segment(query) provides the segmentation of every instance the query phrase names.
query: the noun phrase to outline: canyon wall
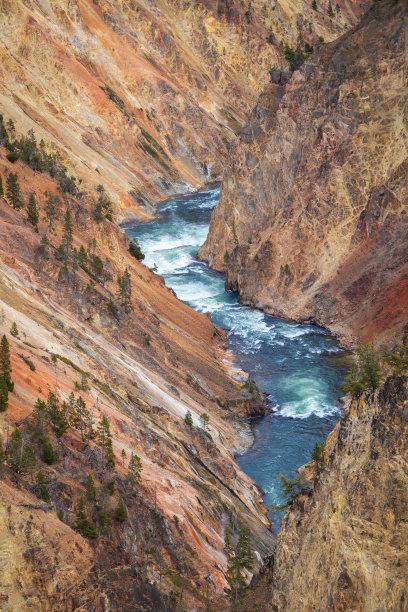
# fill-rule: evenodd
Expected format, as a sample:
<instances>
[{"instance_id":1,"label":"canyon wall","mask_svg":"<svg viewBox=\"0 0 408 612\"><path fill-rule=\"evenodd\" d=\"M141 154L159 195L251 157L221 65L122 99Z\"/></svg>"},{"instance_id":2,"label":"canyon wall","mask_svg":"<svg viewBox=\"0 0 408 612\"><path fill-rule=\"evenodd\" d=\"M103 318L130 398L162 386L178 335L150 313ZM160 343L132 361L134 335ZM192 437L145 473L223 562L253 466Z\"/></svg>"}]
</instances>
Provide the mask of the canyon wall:
<instances>
[{"instance_id":1,"label":"canyon wall","mask_svg":"<svg viewBox=\"0 0 408 612\"><path fill-rule=\"evenodd\" d=\"M407 498L408 482L406 471L408 455L407 441L408 421L408 396L406 379L388 379L381 390L374 392L365 392L353 400L350 407L327 440L325 453L326 463L317 469L311 491L296 498L283 518L275 552L267 567L247 595L241 611L282 612L347 612L353 610L361 612L386 611L401 612L407 608L406 566L408 561L407 534L408 502Z\"/></svg>"},{"instance_id":2,"label":"canyon wall","mask_svg":"<svg viewBox=\"0 0 408 612\"><path fill-rule=\"evenodd\" d=\"M173 0L152 2L140 0L41 0L0 0L0 111L15 121L18 132L34 128L38 141L42 138L64 154L76 174L88 189L101 182L114 200L116 217L123 220L152 212L151 205L176 193L187 192L221 178L231 139L240 131L268 80L268 69L274 65L286 65L282 44L296 46L299 36L312 45L319 35L331 41L354 23L364 4L349 0L340 0L332 18L320 4L315 12L308 1L275 3L269 6L258 0L251 2Z\"/></svg>"},{"instance_id":3,"label":"canyon wall","mask_svg":"<svg viewBox=\"0 0 408 612\"><path fill-rule=\"evenodd\" d=\"M271 71L271 81L261 96L248 122L231 148L228 168L222 185L220 201L212 216L209 235L199 254L215 268L227 272L227 287L239 291L242 301L272 313L302 321L314 321L329 328L345 341L349 341L360 327L365 339L400 332L408 317L408 244L406 239L408 218L408 132L407 43L408 9L405 1L376 3L354 29L328 45L321 45L311 58L292 74L277 70Z\"/></svg>"},{"instance_id":4,"label":"canyon wall","mask_svg":"<svg viewBox=\"0 0 408 612\"><path fill-rule=\"evenodd\" d=\"M180 303L160 278L129 254L127 234L108 218L95 217L95 200L88 195L64 193L49 173L35 171L20 159L13 163L7 159L8 151L0 147L0 176L7 200L0 195L0 335L6 334L10 346L13 390L9 392L5 412L0 378L0 609L5 612L32 610L140 610L179 609L204 610L208 602L224 610L228 605L225 575L227 560L224 544L224 524L231 519L249 526L259 568L261 558L270 552L274 542L257 485L236 466L233 453L244 450L252 440L246 416L252 409L260 414L267 409L259 391L251 393L232 377L227 361L225 333L214 327L209 318ZM61 436L54 421L33 417L36 400L49 401L49 393L56 395L70 426ZM81 497L85 499L85 512L99 530L94 540L74 531ZM107 462L98 431L104 416L109 420L115 466ZM132 285L128 308L118 296L118 279L127 269ZM141 481L133 487L128 477L132 452L141 458ZM8 180L16 174L21 191L19 201L12 207ZM37 225L30 217L27 202L34 192L38 209ZM73 244L59 248L67 233L67 210L71 216ZM125 503L127 518L115 519L119 498ZM10 450L17 430L22 436L21 452ZM26 448L35 455L35 462L19 463ZM91 474L97 491L90 498L85 486ZM51 227L48 219L50 196L54 201L55 213ZM91 438L83 437L90 417L94 422ZM209 415L208 431L204 430L199 417L204 412ZM45 454L44 439L52 445L56 458ZM192 428L184 422L187 409L192 413ZM89 413L78 412L81 396ZM40 473L50 497L45 498Z\"/></svg>"}]
</instances>

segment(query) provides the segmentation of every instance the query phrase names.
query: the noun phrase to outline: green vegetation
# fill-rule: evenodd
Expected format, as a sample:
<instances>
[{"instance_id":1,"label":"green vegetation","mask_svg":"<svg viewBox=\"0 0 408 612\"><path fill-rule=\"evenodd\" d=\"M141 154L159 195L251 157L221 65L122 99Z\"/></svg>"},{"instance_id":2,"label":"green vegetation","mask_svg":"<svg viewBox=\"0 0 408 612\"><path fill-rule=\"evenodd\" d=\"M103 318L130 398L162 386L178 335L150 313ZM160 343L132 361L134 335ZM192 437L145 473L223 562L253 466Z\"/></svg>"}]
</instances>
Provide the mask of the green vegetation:
<instances>
[{"instance_id":1,"label":"green vegetation","mask_svg":"<svg viewBox=\"0 0 408 612\"><path fill-rule=\"evenodd\" d=\"M0 174L0 197L4 198L4 192L2 176Z\"/></svg>"},{"instance_id":2,"label":"green vegetation","mask_svg":"<svg viewBox=\"0 0 408 612\"><path fill-rule=\"evenodd\" d=\"M206 413L202 413L200 416L200 420L202 428L205 432L207 432L209 427L209 421L210 419L208 414Z\"/></svg>"},{"instance_id":3,"label":"green vegetation","mask_svg":"<svg viewBox=\"0 0 408 612\"><path fill-rule=\"evenodd\" d=\"M99 184L96 189L99 194L99 196L94 208L94 219L99 223L105 218L112 222L112 204L105 192L103 185Z\"/></svg>"},{"instance_id":4,"label":"green vegetation","mask_svg":"<svg viewBox=\"0 0 408 612\"><path fill-rule=\"evenodd\" d=\"M193 423L192 414L190 410L187 410L184 420L185 424L192 430L193 426Z\"/></svg>"},{"instance_id":5,"label":"green vegetation","mask_svg":"<svg viewBox=\"0 0 408 612\"><path fill-rule=\"evenodd\" d=\"M2 378L5 382L9 392L12 392L14 388L14 384L11 379L11 375L12 371L11 364L9 343L5 334L3 334L0 344L0 379ZM18 330L17 333L18 336Z\"/></svg>"},{"instance_id":6,"label":"green vegetation","mask_svg":"<svg viewBox=\"0 0 408 612\"><path fill-rule=\"evenodd\" d=\"M143 261L145 258L145 256L142 251L137 239L133 238L130 242L129 247L129 253L139 261Z\"/></svg>"},{"instance_id":7,"label":"green vegetation","mask_svg":"<svg viewBox=\"0 0 408 612\"><path fill-rule=\"evenodd\" d=\"M18 474L26 474L32 471L36 463L35 455L33 450L30 446L29 447L23 437L21 432L17 427L11 435L6 451L7 464Z\"/></svg>"},{"instance_id":8,"label":"green vegetation","mask_svg":"<svg viewBox=\"0 0 408 612\"><path fill-rule=\"evenodd\" d=\"M109 422L106 416L104 414L102 418L97 427L98 437L97 443L102 449L105 456L106 463L110 469L114 469L115 465L115 458L113 450L112 441L112 435L111 435Z\"/></svg>"},{"instance_id":9,"label":"green vegetation","mask_svg":"<svg viewBox=\"0 0 408 612\"><path fill-rule=\"evenodd\" d=\"M31 371L35 371L36 369L35 365L34 364L28 357L24 356L22 358L23 360L30 369Z\"/></svg>"},{"instance_id":10,"label":"green vegetation","mask_svg":"<svg viewBox=\"0 0 408 612\"><path fill-rule=\"evenodd\" d=\"M132 287L131 279L130 274L127 267L122 276L119 275L117 280L118 286L118 290L117 294L120 300L121 306L125 313L129 314L133 308L131 303Z\"/></svg>"},{"instance_id":11,"label":"green vegetation","mask_svg":"<svg viewBox=\"0 0 408 612\"><path fill-rule=\"evenodd\" d=\"M19 335L19 331L16 323L14 322L13 322L10 329L10 334L14 337L18 337Z\"/></svg>"},{"instance_id":12,"label":"green vegetation","mask_svg":"<svg viewBox=\"0 0 408 612\"><path fill-rule=\"evenodd\" d=\"M127 518L128 517L128 513L125 505L122 498L120 498L116 509L115 512L115 519L120 522L124 522Z\"/></svg>"},{"instance_id":13,"label":"green vegetation","mask_svg":"<svg viewBox=\"0 0 408 612\"><path fill-rule=\"evenodd\" d=\"M287 476L279 473L278 477L281 481L280 486L284 500L284 503L280 505L270 504L273 511L280 511L286 509L287 506L292 503L299 494L308 490L309 489L309 485L305 478L301 475L298 475L291 479Z\"/></svg>"},{"instance_id":14,"label":"green vegetation","mask_svg":"<svg viewBox=\"0 0 408 612\"><path fill-rule=\"evenodd\" d=\"M325 459L325 443L318 444L316 441L314 447L312 451L308 451L310 452L311 460L319 463L323 463Z\"/></svg>"},{"instance_id":15,"label":"green vegetation","mask_svg":"<svg viewBox=\"0 0 408 612\"><path fill-rule=\"evenodd\" d=\"M98 538L98 532L93 522L87 517L84 498L80 498L77 511L74 525L74 529L83 536L92 539Z\"/></svg>"},{"instance_id":16,"label":"green vegetation","mask_svg":"<svg viewBox=\"0 0 408 612\"><path fill-rule=\"evenodd\" d=\"M142 464L139 456L132 452L128 467L125 481L129 487L132 495L134 496L136 487L140 483L141 479Z\"/></svg>"},{"instance_id":17,"label":"green vegetation","mask_svg":"<svg viewBox=\"0 0 408 612\"><path fill-rule=\"evenodd\" d=\"M38 472L36 480L37 480L36 489L36 494L39 499L41 499L47 503L51 503L51 498L45 480L44 476L42 472Z\"/></svg>"},{"instance_id":18,"label":"green vegetation","mask_svg":"<svg viewBox=\"0 0 408 612\"><path fill-rule=\"evenodd\" d=\"M313 0L312 5L313 10L317 11L317 4L316 0Z\"/></svg>"},{"instance_id":19,"label":"green vegetation","mask_svg":"<svg viewBox=\"0 0 408 612\"><path fill-rule=\"evenodd\" d=\"M328 14L330 18L333 18L334 17L334 13L332 5L330 1L329 0L328 9Z\"/></svg>"},{"instance_id":20,"label":"green vegetation","mask_svg":"<svg viewBox=\"0 0 408 612\"><path fill-rule=\"evenodd\" d=\"M35 196L33 193L30 196L27 206L27 220L34 228L37 233L38 233L39 212Z\"/></svg>"},{"instance_id":21,"label":"green vegetation","mask_svg":"<svg viewBox=\"0 0 408 612\"><path fill-rule=\"evenodd\" d=\"M0 412L4 412L7 410L8 406L8 389L7 384L4 378L0 376Z\"/></svg>"},{"instance_id":22,"label":"green vegetation","mask_svg":"<svg viewBox=\"0 0 408 612\"><path fill-rule=\"evenodd\" d=\"M43 460L46 464L50 465L56 462L57 458L55 452L51 443L47 438L45 438L42 443L43 456Z\"/></svg>"},{"instance_id":23,"label":"green vegetation","mask_svg":"<svg viewBox=\"0 0 408 612\"><path fill-rule=\"evenodd\" d=\"M23 202L21 198L21 189L18 180L18 174L10 172L6 180L6 197L8 202L13 208L18 210L23 206Z\"/></svg>"},{"instance_id":24,"label":"green vegetation","mask_svg":"<svg viewBox=\"0 0 408 612\"><path fill-rule=\"evenodd\" d=\"M96 491L95 484L93 479L92 474L89 474L87 479L86 488L86 496L88 500L93 501L96 499Z\"/></svg>"},{"instance_id":25,"label":"green vegetation","mask_svg":"<svg viewBox=\"0 0 408 612\"><path fill-rule=\"evenodd\" d=\"M357 358L355 362L352 366L342 386L343 391L347 393L354 393L362 391L366 389L376 389L379 385L381 378L381 371L380 356L373 343L365 343L359 338L357 349Z\"/></svg>"},{"instance_id":26,"label":"green vegetation","mask_svg":"<svg viewBox=\"0 0 408 612\"><path fill-rule=\"evenodd\" d=\"M224 545L228 560L227 571L227 577L230 588L230 598L234 606L238 603L239 598L244 592L246 585L246 579L245 570L252 570L255 559L251 545L251 537L249 528L241 523L236 528L230 517L228 524L225 526Z\"/></svg>"},{"instance_id":27,"label":"green vegetation","mask_svg":"<svg viewBox=\"0 0 408 612\"><path fill-rule=\"evenodd\" d=\"M289 61L291 71L297 70L308 58L313 52L313 48L307 42L304 46L304 49L302 49L300 42L294 50L285 42L284 49L284 53L285 59Z\"/></svg>"},{"instance_id":28,"label":"green vegetation","mask_svg":"<svg viewBox=\"0 0 408 612\"><path fill-rule=\"evenodd\" d=\"M32 129L28 131L26 135L17 140L14 122L10 119L5 126L3 115L0 115L0 144L10 151L6 158L13 163L19 158L37 172L48 173L51 177L56 179L62 192L79 196L78 185L80 181L69 175L66 167L59 152L51 153L47 153L45 143L42 139L38 145L34 133Z\"/></svg>"}]
</instances>

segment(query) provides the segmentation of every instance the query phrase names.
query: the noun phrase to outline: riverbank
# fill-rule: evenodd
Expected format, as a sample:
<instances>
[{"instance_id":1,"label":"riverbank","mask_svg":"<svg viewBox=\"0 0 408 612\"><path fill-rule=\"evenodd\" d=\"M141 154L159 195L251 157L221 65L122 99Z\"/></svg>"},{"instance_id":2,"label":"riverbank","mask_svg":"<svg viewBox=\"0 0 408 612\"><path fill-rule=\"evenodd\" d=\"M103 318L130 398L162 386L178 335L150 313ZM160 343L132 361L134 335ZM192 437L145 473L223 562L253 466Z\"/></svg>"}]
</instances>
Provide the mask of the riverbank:
<instances>
[{"instance_id":1,"label":"riverbank","mask_svg":"<svg viewBox=\"0 0 408 612\"><path fill-rule=\"evenodd\" d=\"M214 324L227 330L228 347L233 357L234 367L249 373L250 377L267 396L268 407L274 412L253 423L252 443L245 454L239 453L237 461L241 468L254 479L265 493L265 503L281 503L278 473L290 474L309 460L309 451L316 441L322 442L333 428L342 412L338 400L341 394L340 385L346 368L341 358L343 353L335 340L324 330L313 325L292 323L240 304L236 293L224 290L225 278L223 274L212 270L203 262L197 260L196 255L207 234L210 214L218 199L219 190L196 192L193 196L169 201L160 207L154 220L128 229L128 235L137 237L146 256L145 262L149 267L155 265L169 287L173 289L178 297L199 312L209 315Z\"/></svg>"}]
</instances>

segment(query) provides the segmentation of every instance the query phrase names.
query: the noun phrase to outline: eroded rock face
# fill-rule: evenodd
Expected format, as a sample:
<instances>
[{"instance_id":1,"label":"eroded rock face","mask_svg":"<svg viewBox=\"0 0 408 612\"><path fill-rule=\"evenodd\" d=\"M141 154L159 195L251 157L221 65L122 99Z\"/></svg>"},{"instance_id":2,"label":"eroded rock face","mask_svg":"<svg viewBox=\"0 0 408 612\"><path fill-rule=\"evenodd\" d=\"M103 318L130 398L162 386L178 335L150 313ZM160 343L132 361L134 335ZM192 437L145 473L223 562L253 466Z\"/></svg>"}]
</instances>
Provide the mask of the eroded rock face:
<instances>
[{"instance_id":1,"label":"eroded rock face","mask_svg":"<svg viewBox=\"0 0 408 612\"><path fill-rule=\"evenodd\" d=\"M95 220L93 198L62 193L50 175L34 171L20 159L12 164L6 157L8 151L0 147L0 175L4 181L13 172L18 176L23 203L35 192L39 210L39 232L27 220L27 207L14 209L0 196L0 334L9 337L14 391L9 393L7 410L0 412L0 611L70 611L92 607L94 611L155 612L166 604L168 610L179 609L181 591L185 610L204 610L201 594L207 588L212 607L228 608L225 574L227 562L223 529L231 513L249 526L258 561L272 550L274 541L258 487L235 463L234 454L243 451L251 441L247 416L266 412L265 400L253 385L244 385L240 392L225 362L226 352L225 332L214 327L208 316L200 314L178 300L159 277L127 252L129 240L123 229L107 219ZM56 462L45 463L41 436L33 433L32 414L37 398L46 401L50 390L63 402L81 396L97 425L104 414L110 424L116 469L107 466L96 440L86 441L73 421L61 438L48 426L46 434L56 454ZM74 265L75 251L70 251L65 263L55 255L61 240L64 210L71 212L75 250L83 252L90 266L91 251L104 262L105 281L92 275L89 265ZM16 427L37 458L34 469L19 475L4 452ZM86 512L100 531L97 540L88 540L73 529L80 498L86 498ZM132 286L132 309L125 313L117 296L117 279L127 267ZM142 465L141 481L134 491L125 478L132 453L139 455ZM52 194L59 210L51 231L45 218L45 200ZM38 498L38 472L42 473L51 498L47 501ZM123 523L114 518L119 498L123 499L128 515ZM96 499L88 499L85 488L90 473L96 485ZM200 414L209 414L208 432L201 429ZM112 519L107 530L101 525L100 510ZM187 409L192 413L193 428L184 422ZM13 323L17 324L18 336L9 333ZM114 491L106 486L114 478Z\"/></svg>"},{"instance_id":2,"label":"eroded rock face","mask_svg":"<svg viewBox=\"0 0 408 612\"><path fill-rule=\"evenodd\" d=\"M408 422L408 396L406 382L401 379L389 379L379 392L366 392L352 401L350 408L330 435L327 443L328 459L317 475L310 495L299 496L284 516L274 556L252 592L248 596L243 609L247 612L252 610L292 612L344 612L354 610L361 612L405 610L407 602L406 583L406 565L408 558L406 525L408 510L406 463L408 456L407 440Z\"/></svg>"},{"instance_id":3,"label":"eroded rock face","mask_svg":"<svg viewBox=\"0 0 408 612\"><path fill-rule=\"evenodd\" d=\"M163 2L102 0L29 2L2 0L0 4L0 113L15 120L18 133L33 128L38 140L52 141L66 156L76 175L81 177L88 188L101 182L116 200L118 217L122 219L151 211L150 205L174 194L189 191L221 178L230 141L243 125L268 79L268 69L275 64L286 65L281 40L295 46L299 34L312 45L319 34L330 41L351 26L361 9L359 1L341 2L334 18L330 19L325 11L314 12L308 1L301 1L296 8L277 5L263 9L263 3L224 3L213 1L172 0Z\"/></svg>"},{"instance_id":4,"label":"eroded rock face","mask_svg":"<svg viewBox=\"0 0 408 612\"><path fill-rule=\"evenodd\" d=\"M328 327L344 339L348 339L356 327L362 327L365 337L401 329L407 317L408 291L407 275L408 165L406 49L407 7L405 2L388 3L372 10L353 31L327 46L322 46L289 80L283 72L271 71L271 79L240 136L232 146L228 169L222 185L220 202L212 216L209 235L199 254L214 267L227 270L227 286L240 292L241 299L271 312L299 320L313 320Z\"/></svg>"}]
</instances>

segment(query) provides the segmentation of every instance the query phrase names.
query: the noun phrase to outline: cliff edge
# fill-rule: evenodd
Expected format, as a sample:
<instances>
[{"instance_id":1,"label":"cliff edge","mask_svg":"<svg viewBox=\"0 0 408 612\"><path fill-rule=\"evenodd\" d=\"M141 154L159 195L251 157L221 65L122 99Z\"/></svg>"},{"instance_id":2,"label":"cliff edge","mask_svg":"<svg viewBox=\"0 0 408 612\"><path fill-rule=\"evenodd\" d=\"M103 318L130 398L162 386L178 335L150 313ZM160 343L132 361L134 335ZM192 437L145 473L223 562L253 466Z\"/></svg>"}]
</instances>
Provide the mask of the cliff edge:
<instances>
[{"instance_id":1,"label":"cliff edge","mask_svg":"<svg viewBox=\"0 0 408 612\"><path fill-rule=\"evenodd\" d=\"M361 612L372 612L376 610L402 612L407 607L406 570L408 559L406 522L408 517L407 481L406 466L407 461L408 397L406 380L389 378L381 390L364 392L353 400L348 410L329 437L326 443L327 462L317 470L312 490L307 494L297 497L284 516L275 552L266 569L248 594L241 610L264 612L344 612L354 610Z\"/></svg>"},{"instance_id":2,"label":"cliff edge","mask_svg":"<svg viewBox=\"0 0 408 612\"><path fill-rule=\"evenodd\" d=\"M213 213L208 237L199 254L216 269L227 271L227 287L239 291L242 301L272 313L299 320L316 321L347 341L351 339L356 328L362 328L364 337L383 336L402 329L407 317L408 299L408 254L406 237L408 189L407 40L408 8L406 2L377 2L353 30L329 45L322 45L302 67L291 75L284 71L271 70L271 82L261 96L247 124L233 144L218 206Z\"/></svg>"}]
</instances>

